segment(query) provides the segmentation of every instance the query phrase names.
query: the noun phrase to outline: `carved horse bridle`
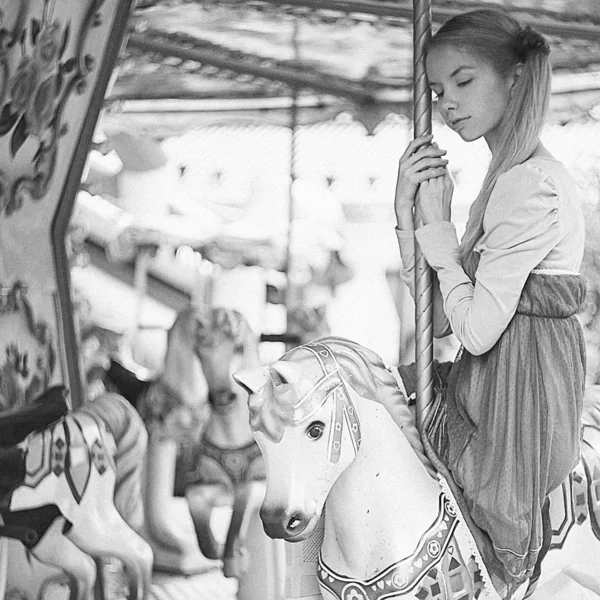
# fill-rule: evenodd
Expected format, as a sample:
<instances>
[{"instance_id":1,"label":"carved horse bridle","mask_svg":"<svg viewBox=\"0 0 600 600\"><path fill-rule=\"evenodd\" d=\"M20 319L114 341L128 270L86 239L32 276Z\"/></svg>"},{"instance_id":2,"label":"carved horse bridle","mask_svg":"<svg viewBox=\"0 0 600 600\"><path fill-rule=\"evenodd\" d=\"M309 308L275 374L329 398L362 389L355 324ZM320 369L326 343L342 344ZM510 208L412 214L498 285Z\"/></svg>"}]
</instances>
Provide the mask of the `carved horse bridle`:
<instances>
[{"instance_id":1,"label":"carved horse bridle","mask_svg":"<svg viewBox=\"0 0 600 600\"><path fill-rule=\"evenodd\" d=\"M324 375L303 397L294 407L294 414L301 414L301 422L307 419L318 410L333 394L334 410L332 414L332 426L328 444L330 462L335 464L339 461L344 422L347 424L355 453L359 450L361 442L361 434L360 425L355 408L345 383L341 377L339 364L330 348L326 344L310 342L299 347L312 353L319 363ZM306 406L310 401L310 410Z\"/></svg>"}]
</instances>

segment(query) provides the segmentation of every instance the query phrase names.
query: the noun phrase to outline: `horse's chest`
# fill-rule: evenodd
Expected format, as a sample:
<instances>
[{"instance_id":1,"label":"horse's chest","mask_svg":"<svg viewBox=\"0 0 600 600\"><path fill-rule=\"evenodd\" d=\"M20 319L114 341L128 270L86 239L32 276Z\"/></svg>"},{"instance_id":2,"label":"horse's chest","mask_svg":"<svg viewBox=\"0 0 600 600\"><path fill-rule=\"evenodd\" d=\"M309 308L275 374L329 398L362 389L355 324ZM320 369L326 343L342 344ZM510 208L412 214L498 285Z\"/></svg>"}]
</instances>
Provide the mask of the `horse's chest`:
<instances>
[{"instance_id":1,"label":"horse's chest","mask_svg":"<svg viewBox=\"0 0 600 600\"><path fill-rule=\"evenodd\" d=\"M186 483L191 484L207 484L222 483L229 487L249 481L265 479L264 463L258 446L253 442L239 448L219 448L204 438L197 449L193 465L186 476Z\"/></svg>"},{"instance_id":2,"label":"horse's chest","mask_svg":"<svg viewBox=\"0 0 600 600\"><path fill-rule=\"evenodd\" d=\"M317 571L319 586L325 598L334 598L340 600L384 600L394 598L400 598L424 600L470 600L478 598L483 587L481 574L474 557L464 558L456 538L456 530L459 523L453 508L441 495L439 516L422 537L413 554L392 564L368 580L360 580L338 574L327 566L320 556Z\"/></svg>"}]
</instances>

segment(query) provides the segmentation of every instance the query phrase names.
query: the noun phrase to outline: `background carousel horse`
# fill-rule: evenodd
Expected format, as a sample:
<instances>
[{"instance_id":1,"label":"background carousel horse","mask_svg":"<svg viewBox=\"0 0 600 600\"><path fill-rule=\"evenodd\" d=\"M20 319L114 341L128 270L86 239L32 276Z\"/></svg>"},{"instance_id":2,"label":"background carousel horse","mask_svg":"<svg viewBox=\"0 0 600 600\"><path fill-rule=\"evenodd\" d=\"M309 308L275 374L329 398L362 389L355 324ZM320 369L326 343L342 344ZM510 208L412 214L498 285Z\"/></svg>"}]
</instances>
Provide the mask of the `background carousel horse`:
<instances>
[{"instance_id":1,"label":"background carousel horse","mask_svg":"<svg viewBox=\"0 0 600 600\"><path fill-rule=\"evenodd\" d=\"M231 373L239 368L258 365L257 340L244 317L237 311L222 308L202 309L191 306L179 312L168 334L164 366L154 381L140 381L132 372L113 360L109 368L107 385L116 385L140 411L148 427L149 441L144 496L146 516L146 537L155 551L155 568L190 573L216 566L222 560L225 575L239 578L238 598L279 598L283 585L283 544L271 540L264 534L258 513L264 494L264 465L250 429L246 395L233 381Z\"/></svg>"},{"instance_id":2,"label":"background carousel horse","mask_svg":"<svg viewBox=\"0 0 600 600\"><path fill-rule=\"evenodd\" d=\"M325 505L323 539L312 570L316 585L304 586L303 597L320 593L325 600L372 600L393 597L423 600L441 600L498 598L469 529L446 480L430 477L428 461L399 383L376 354L359 345L341 338L325 337L290 351L269 367L238 373L235 378L250 394L251 427L267 464L267 491L260 515L269 536L316 545L311 536L318 530ZM597 598L600 593L598 578L600 545L593 537L599 533L598 477L600 473L600 402L592 402L584 422L583 463L576 468L567 482L552 494L550 510L553 532L551 550L544 561L539 586L532 599ZM593 527L577 527L570 533L573 523L582 523L589 512ZM526 593L526 583L512 597L521 598Z\"/></svg>"},{"instance_id":3,"label":"background carousel horse","mask_svg":"<svg viewBox=\"0 0 600 600\"><path fill-rule=\"evenodd\" d=\"M128 398L137 408L145 423L148 433L148 448L143 482L144 490L145 530L143 535L153 548L155 559L155 568L165 571L184 573L196 573L217 566L214 560L209 559L201 553L186 498L175 496L176 466L182 450L198 441L209 415L207 384L194 345L200 312L190 307L179 312L168 334L164 365L160 373L151 380L140 381L134 373L113 359L107 375L119 391L126 389Z\"/></svg>"},{"instance_id":4,"label":"background carousel horse","mask_svg":"<svg viewBox=\"0 0 600 600\"><path fill-rule=\"evenodd\" d=\"M222 559L225 576L239 578L238 598L280 598L282 588L283 546L267 537L262 530L258 513L264 497L265 475L263 460L249 425L249 415L245 392L233 381L232 374L239 369L259 366L258 341L245 317L240 312L228 308L216 307L198 314L198 325L193 331L195 352L200 361L208 386L210 415L199 444L192 449L189 465L185 478L185 494L189 502L200 545L205 555ZM232 511L225 540L218 540L211 523L217 515L219 507L231 507Z\"/></svg>"},{"instance_id":5,"label":"background carousel horse","mask_svg":"<svg viewBox=\"0 0 600 600\"><path fill-rule=\"evenodd\" d=\"M139 416L125 400L114 394L105 394L75 411L69 411L64 387L50 389L29 407L1 415L0 420L2 447L0 451L0 536L11 537L21 540L34 556L43 562L60 568L72 577L75 598L84 600L90 597L96 580L96 568L93 558L110 557L119 559L125 566L128 582L130 600L142 600L146 598L150 583L153 559L150 547L125 521L123 515L139 527L143 518L139 510L139 469L145 449L145 430ZM116 484L124 488L115 495Z\"/></svg>"}]
</instances>

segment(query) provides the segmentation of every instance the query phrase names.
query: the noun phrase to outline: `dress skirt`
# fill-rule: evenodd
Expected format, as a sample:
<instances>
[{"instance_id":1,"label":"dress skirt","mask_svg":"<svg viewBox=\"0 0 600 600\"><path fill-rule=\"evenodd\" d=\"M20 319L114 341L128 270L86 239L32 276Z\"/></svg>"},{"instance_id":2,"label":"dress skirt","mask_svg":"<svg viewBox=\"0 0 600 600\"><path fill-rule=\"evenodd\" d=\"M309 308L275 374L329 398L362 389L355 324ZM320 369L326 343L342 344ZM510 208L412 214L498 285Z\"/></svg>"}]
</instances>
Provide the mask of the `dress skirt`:
<instances>
[{"instance_id":1,"label":"dress skirt","mask_svg":"<svg viewBox=\"0 0 600 600\"><path fill-rule=\"evenodd\" d=\"M549 493L565 480L579 459L581 435L580 423L585 382L585 346L582 328L576 316L585 298L585 280L581 275L551 274L534 271L527 280L515 315L495 346L483 355L475 356L463 349L451 369L443 403L434 408L435 418L429 420L427 448L434 450L460 489L469 515L482 532L488 547L483 552L489 571L506 585L506 597L531 576L541 549L543 537L542 508Z\"/></svg>"}]
</instances>

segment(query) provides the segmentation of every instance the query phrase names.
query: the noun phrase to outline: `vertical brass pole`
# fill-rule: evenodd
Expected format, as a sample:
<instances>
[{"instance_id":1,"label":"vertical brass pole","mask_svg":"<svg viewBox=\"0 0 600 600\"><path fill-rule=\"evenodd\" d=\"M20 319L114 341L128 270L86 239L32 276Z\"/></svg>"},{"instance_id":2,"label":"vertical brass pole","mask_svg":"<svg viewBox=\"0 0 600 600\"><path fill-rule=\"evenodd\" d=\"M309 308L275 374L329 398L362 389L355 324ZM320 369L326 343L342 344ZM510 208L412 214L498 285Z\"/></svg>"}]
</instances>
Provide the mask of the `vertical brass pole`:
<instances>
[{"instance_id":1,"label":"vertical brass pole","mask_svg":"<svg viewBox=\"0 0 600 600\"><path fill-rule=\"evenodd\" d=\"M433 401L433 343L432 304L433 298L432 273L416 241L415 266L416 346L417 385L416 390L417 423L420 430ZM413 78L413 112L414 136L416 137L430 133L432 126L432 105L431 94L427 82L425 68L425 46L431 36L431 0L413 0L413 59L414 63ZM415 228L422 224L417 197L415 216Z\"/></svg>"},{"instance_id":2,"label":"vertical brass pole","mask_svg":"<svg viewBox=\"0 0 600 600\"><path fill-rule=\"evenodd\" d=\"M296 167L297 159L298 125L298 90L294 88L292 91L292 104L290 108L290 178L288 204L288 226L287 243L285 264L286 276L287 281L285 298L286 312L286 332L289 333L292 328L290 309L291 305L296 299L298 291L295 287L296 281L294 274L293 245L295 241L294 223L296 211L295 199L294 194L297 175ZM286 346L286 351L296 344L288 342Z\"/></svg>"},{"instance_id":3,"label":"vertical brass pole","mask_svg":"<svg viewBox=\"0 0 600 600\"><path fill-rule=\"evenodd\" d=\"M288 229L286 255L285 261L286 283L285 305L286 309L286 333L291 332L290 307L291 303L296 299L297 290L295 288L293 252L294 234L294 224L296 209L294 194L295 182L297 178L297 169L298 117L299 110L298 103L299 89L294 87L291 91L292 102L290 108L290 118L289 125L291 134L290 139L290 178L288 204ZM299 42L300 26L300 20L295 20L293 27L291 40L294 51L295 61L300 61L300 46ZM294 344L289 342L286 346L286 351L290 349Z\"/></svg>"}]
</instances>

